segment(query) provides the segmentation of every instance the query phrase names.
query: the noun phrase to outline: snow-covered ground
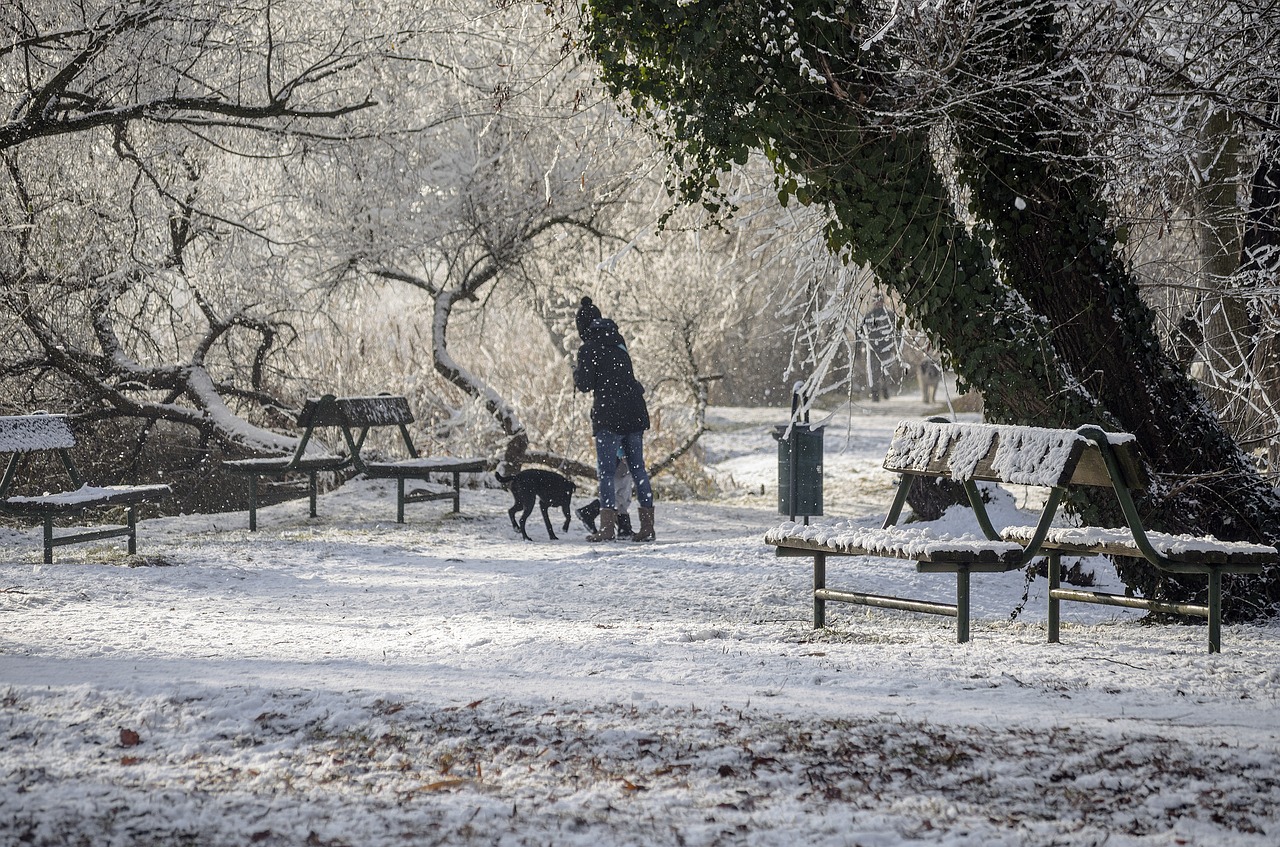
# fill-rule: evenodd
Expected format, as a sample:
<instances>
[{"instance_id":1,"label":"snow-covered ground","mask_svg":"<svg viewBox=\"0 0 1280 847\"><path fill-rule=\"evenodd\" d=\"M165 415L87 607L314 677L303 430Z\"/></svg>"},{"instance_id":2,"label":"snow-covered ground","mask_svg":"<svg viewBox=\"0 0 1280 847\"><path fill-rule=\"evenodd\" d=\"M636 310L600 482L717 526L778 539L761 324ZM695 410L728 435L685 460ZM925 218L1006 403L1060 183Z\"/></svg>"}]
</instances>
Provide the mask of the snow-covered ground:
<instances>
[{"instance_id":1,"label":"snow-covered ground","mask_svg":"<svg viewBox=\"0 0 1280 847\"><path fill-rule=\"evenodd\" d=\"M776 559L760 538L776 523L776 410L715 409L705 448L727 495L717 502L659 502L657 543L588 545L580 525L552 544L535 514L526 543L508 525L509 494L497 489L468 489L457 517L442 503L410 505L407 525L395 525L393 488L357 480L321 498L319 519L307 519L305 500L267 508L250 534L244 512L145 521L134 561L114 542L61 548L54 566L40 565L38 532L0 532L0 846L13 845L720 845L1274 845L1280 842L1280 626L1226 626L1222 655L1207 655L1203 626L1145 626L1135 612L1074 604L1064 606L1063 644L1045 644L1044 581L1019 574L974 577L974 641L957 645L952 620L831 604L826 632L811 631L808 560ZM835 417L826 428L827 516L879 519L893 483L878 466L896 421L925 411L908 395ZM952 598L952 578L917 575L909 562L832 562L830 584L881 593ZM1116 588L1108 563L1098 560L1099 585Z\"/></svg>"}]
</instances>

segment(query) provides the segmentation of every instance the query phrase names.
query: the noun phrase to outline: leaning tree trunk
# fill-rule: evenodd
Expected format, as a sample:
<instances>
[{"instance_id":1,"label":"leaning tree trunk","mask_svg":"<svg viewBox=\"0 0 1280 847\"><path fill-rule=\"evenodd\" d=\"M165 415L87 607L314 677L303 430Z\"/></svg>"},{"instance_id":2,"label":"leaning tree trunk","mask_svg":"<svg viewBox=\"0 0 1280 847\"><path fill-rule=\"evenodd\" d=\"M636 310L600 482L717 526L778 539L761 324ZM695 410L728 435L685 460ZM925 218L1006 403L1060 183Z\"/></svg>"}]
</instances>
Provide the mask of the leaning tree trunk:
<instances>
[{"instance_id":1,"label":"leaning tree trunk","mask_svg":"<svg viewBox=\"0 0 1280 847\"><path fill-rule=\"evenodd\" d=\"M1033 97L996 95L980 105L980 118L958 126L959 168L972 194L971 209L988 224L994 256L1006 280L1052 328L1054 357L1096 398L1097 414L1136 436L1157 482L1139 504L1151 526L1176 533L1213 534L1221 538L1272 541L1280 524L1280 500L1273 489L1263 481L1186 374L1159 344L1152 312L1140 298L1136 281L1121 262L1096 178L1073 163L1085 161L1082 142L1062 124L1055 109L1037 106ZM999 35L1002 49L1019 53L1021 62L1057 48L1051 5L1041 0L1025 0L1029 15ZM1144 562L1121 562L1124 580L1149 594L1181 599L1199 589L1166 580ZM1271 606L1280 594L1279 574L1232 586L1235 615Z\"/></svg>"},{"instance_id":2,"label":"leaning tree trunk","mask_svg":"<svg viewBox=\"0 0 1280 847\"><path fill-rule=\"evenodd\" d=\"M507 439L501 464L509 474L517 472L526 464L533 463L545 465L568 475L590 478L597 476L595 466L551 451L531 449L528 433L516 410L491 386L456 360L449 349L449 327L455 306L461 301L473 299L477 290L497 278L497 266L490 271L485 269L475 274L464 284L455 289L441 290L427 280L405 272L383 268L373 271L378 276L403 282L431 294L434 303L432 315L432 357L435 371L464 394L482 403L487 413L498 423ZM705 431L705 384L700 394L695 388L695 418L697 426L688 438L650 468L650 474L655 475L669 468L683 455L691 449Z\"/></svg>"},{"instance_id":3,"label":"leaning tree trunk","mask_svg":"<svg viewBox=\"0 0 1280 847\"><path fill-rule=\"evenodd\" d=\"M748 149L763 149L777 171L780 198L819 204L827 212L830 249L870 267L932 338L964 382L982 391L988 415L998 421L1061 427L1091 423L1134 431L1161 483L1142 505L1153 528L1210 531L1233 538L1267 539L1280 523L1280 504L1207 408L1189 378L1161 349L1150 312L1115 254L1096 184L1077 172L1054 170L1079 154L1046 160L1041 145L1053 140L1036 132L1060 130L1033 111L1032 96L996 101L987 82L1011 71L1017 80L1058 84L1042 67L1055 41L1052 3L1042 0L994 4L983 28L993 41L975 54L995 60L995 68L965 67L956 76L983 81L983 88L957 101L971 104L976 121L953 115L967 144L959 153L980 225L970 230L932 159L931 118L894 100L901 87L902 60L879 38L860 39L868 20L860 3L808 17L764 14L753 4L681 4L627 0L592 0L592 44L611 87L670 129L667 147L683 172L677 185L687 198L717 208L718 172L746 159ZM1275 575L1230 592L1237 611L1269 606L1276 589ZM798 75L785 56L756 50L764 35L797 44L812 73ZM1125 569L1125 580L1153 594L1165 589L1148 569ZM1172 586L1169 595L1186 595L1186 587Z\"/></svg>"},{"instance_id":4,"label":"leaning tree trunk","mask_svg":"<svg viewBox=\"0 0 1280 847\"><path fill-rule=\"evenodd\" d=\"M989 253L954 219L948 195L920 137L914 145L902 133L877 145L864 135L857 155L847 155L837 167L815 163L841 161L830 155L803 157L804 174L846 200L832 209L838 234L895 290L908 313L939 339L958 375L982 392L989 420L1058 427L1096 423L1135 434L1157 482L1139 502L1151 528L1237 539L1268 540L1280 522L1280 499L1259 477L1207 406L1191 381L1158 344L1152 314L1109 245L1103 211L1084 179L1060 185L1044 167L1033 180L1035 159L991 151L969 163L981 175L973 180L975 208L992 221L993 246L1004 275L997 279ZM1123 581L1148 596L1187 600L1205 590L1201 584L1166 578L1142 561L1118 562ZM1255 615L1280 595L1275 576L1232 580L1228 613L1237 618ZM1008 192L1010 170L1024 180L1025 196L1038 199L1015 219L1000 208L1018 209ZM911 185L896 203L881 195L862 203L851 186ZM1077 505L1100 514L1117 510L1114 502Z\"/></svg>"}]
</instances>

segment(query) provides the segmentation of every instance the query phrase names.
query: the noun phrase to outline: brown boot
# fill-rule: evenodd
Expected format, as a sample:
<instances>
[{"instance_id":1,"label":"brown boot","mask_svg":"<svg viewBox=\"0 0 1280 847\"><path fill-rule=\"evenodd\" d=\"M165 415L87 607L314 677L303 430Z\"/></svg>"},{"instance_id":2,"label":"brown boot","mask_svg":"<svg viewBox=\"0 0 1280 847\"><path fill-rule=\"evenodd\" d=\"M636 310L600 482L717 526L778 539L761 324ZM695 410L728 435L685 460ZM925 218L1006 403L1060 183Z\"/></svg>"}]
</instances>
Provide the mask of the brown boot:
<instances>
[{"instance_id":1,"label":"brown boot","mask_svg":"<svg viewBox=\"0 0 1280 847\"><path fill-rule=\"evenodd\" d=\"M599 517L600 527L598 531L588 536L587 540L591 542L611 541L615 540L616 523L618 514L616 509L610 509L606 508L600 510Z\"/></svg>"},{"instance_id":2,"label":"brown boot","mask_svg":"<svg viewBox=\"0 0 1280 847\"><path fill-rule=\"evenodd\" d=\"M654 527L654 507L639 507L639 514L640 528L634 535L632 540L636 542L647 542L654 541L656 537Z\"/></svg>"}]
</instances>

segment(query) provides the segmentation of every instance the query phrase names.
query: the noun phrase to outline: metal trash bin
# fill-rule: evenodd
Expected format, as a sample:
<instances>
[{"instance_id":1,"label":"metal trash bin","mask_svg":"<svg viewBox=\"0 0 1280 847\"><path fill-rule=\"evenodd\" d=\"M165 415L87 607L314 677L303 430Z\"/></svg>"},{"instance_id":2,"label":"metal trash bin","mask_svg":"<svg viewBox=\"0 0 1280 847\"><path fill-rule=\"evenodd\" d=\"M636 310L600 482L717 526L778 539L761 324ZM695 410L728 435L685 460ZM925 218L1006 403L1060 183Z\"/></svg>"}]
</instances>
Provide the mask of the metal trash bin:
<instances>
[{"instance_id":1,"label":"metal trash bin","mask_svg":"<svg viewBox=\"0 0 1280 847\"><path fill-rule=\"evenodd\" d=\"M773 437L778 441L778 513L788 515L793 522L798 517L823 516L823 426L812 427L807 423L796 423L791 425L774 427Z\"/></svg>"}]
</instances>

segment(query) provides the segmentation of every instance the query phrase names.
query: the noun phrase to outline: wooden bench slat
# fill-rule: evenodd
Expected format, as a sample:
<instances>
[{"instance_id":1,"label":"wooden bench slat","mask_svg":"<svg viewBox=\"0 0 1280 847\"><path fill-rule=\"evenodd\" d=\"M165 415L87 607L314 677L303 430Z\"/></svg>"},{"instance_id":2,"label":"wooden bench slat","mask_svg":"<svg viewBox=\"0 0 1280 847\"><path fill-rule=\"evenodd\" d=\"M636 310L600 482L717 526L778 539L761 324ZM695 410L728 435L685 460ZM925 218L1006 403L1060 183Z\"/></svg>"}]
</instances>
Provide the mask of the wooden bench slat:
<instances>
[{"instance_id":1,"label":"wooden bench slat","mask_svg":"<svg viewBox=\"0 0 1280 847\"><path fill-rule=\"evenodd\" d=\"M340 470L350 463L350 457L335 455L314 455L295 460L294 455L284 456L262 457L231 460L225 460L222 464L225 469L232 472L255 473L285 472L291 470L305 471L316 470L327 471Z\"/></svg>"},{"instance_id":2,"label":"wooden bench slat","mask_svg":"<svg viewBox=\"0 0 1280 847\"><path fill-rule=\"evenodd\" d=\"M897 428L883 464L885 469L895 472L950 478L1048 487L1071 485L1111 486L1112 482L1101 453L1093 442L1076 430L982 424L945 423L933 421L903 421ZM1122 465L1128 487L1138 489L1146 488L1146 477L1136 450L1136 441L1126 434L1112 434L1111 445Z\"/></svg>"},{"instance_id":3,"label":"wooden bench slat","mask_svg":"<svg viewBox=\"0 0 1280 847\"><path fill-rule=\"evenodd\" d=\"M361 469L368 475L378 477L392 477L403 476L414 478L424 474L458 472L468 473L484 471L487 461L478 457L464 458L457 458L438 456L391 461L372 461L362 460Z\"/></svg>"},{"instance_id":4,"label":"wooden bench slat","mask_svg":"<svg viewBox=\"0 0 1280 847\"><path fill-rule=\"evenodd\" d=\"M122 504L137 504L172 493L170 486L162 484L150 484L134 486L84 486L75 490L35 496L12 496L5 499L4 508L16 514L40 515L47 514L71 514L102 506Z\"/></svg>"}]
</instances>

